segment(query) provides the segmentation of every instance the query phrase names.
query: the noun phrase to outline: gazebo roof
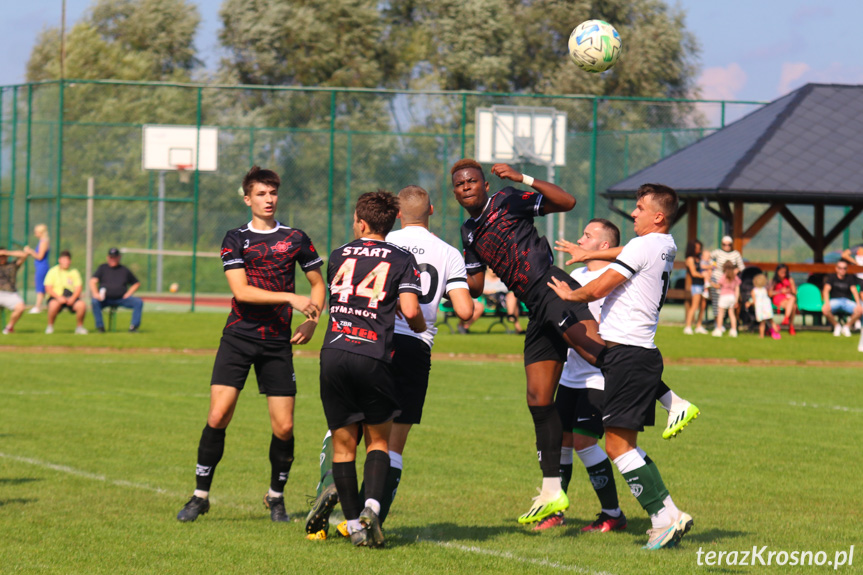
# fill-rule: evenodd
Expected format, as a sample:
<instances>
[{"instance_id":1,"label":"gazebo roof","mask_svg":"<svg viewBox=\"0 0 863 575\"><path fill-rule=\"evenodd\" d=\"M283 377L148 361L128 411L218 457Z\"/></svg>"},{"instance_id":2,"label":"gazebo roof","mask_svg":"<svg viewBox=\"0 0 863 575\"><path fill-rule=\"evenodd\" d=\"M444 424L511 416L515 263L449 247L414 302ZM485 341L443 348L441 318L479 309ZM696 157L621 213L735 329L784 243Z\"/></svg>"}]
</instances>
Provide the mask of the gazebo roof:
<instances>
[{"instance_id":1,"label":"gazebo roof","mask_svg":"<svg viewBox=\"0 0 863 575\"><path fill-rule=\"evenodd\" d=\"M610 187L604 195L610 198L630 198L642 183L661 183L673 187L683 199L705 199L714 201L779 202L797 204L863 205L863 86L807 84L689 146L639 171Z\"/></svg>"}]
</instances>

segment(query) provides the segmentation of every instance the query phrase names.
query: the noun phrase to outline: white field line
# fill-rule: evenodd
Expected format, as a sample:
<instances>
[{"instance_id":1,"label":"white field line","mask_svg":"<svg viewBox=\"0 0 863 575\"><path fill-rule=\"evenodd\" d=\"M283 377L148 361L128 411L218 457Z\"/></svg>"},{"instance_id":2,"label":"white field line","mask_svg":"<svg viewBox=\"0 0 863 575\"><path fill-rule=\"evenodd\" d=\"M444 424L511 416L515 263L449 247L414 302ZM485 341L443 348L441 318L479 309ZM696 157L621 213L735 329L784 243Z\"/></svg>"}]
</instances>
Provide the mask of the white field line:
<instances>
[{"instance_id":1,"label":"white field line","mask_svg":"<svg viewBox=\"0 0 863 575\"><path fill-rule=\"evenodd\" d=\"M508 552L485 549L475 546L470 546L430 539L419 539L419 541L431 543L445 548L458 550L464 552L490 556L522 563L588 575L613 575L605 571L598 572L576 565L571 565L545 559L534 559L518 556Z\"/></svg>"},{"instance_id":2,"label":"white field line","mask_svg":"<svg viewBox=\"0 0 863 575\"><path fill-rule=\"evenodd\" d=\"M36 459L12 455L0 452L0 458L3 458L71 475L105 483L119 487L141 490L169 496L178 499L188 498L188 494L183 494L169 491L161 488L139 483L130 482L128 481L111 479L103 475L92 473L66 466L43 461ZM245 507L220 501L219 505L230 507L237 509L246 509Z\"/></svg>"},{"instance_id":3,"label":"white field line","mask_svg":"<svg viewBox=\"0 0 863 575\"><path fill-rule=\"evenodd\" d=\"M115 480L102 475L88 472L65 466L30 458L12 455L0 452L0 458L3 458L75 476L102 482L120 487L136 489L170 496L178 499L183 498L183 494L175 493L153 486L121 480ZM597 572L575 565L570 565L544 559L535 559L520 557L511 553L492 550L435 540L420 539L420 541L434 544L445 548L458 550L463 552L490 556L522 563L588 575L613 575L605 571ZM239 509L245 509L241 506L222 503L220 504Z\"/></svg>"},{"instance_id":4,"label":"white field line","mask_svg":"<svg viewBox=\"0 0 863 575\"><path fill-rule=\"evenodd\" d=\"M787 405L798 407L805 407L817 409L825 409L833 411L838 411L850 413L863 413L863 409L859 408L853 408L844 406L828 405L814 403L790 401Z\"/></svg>"}]
</instances>

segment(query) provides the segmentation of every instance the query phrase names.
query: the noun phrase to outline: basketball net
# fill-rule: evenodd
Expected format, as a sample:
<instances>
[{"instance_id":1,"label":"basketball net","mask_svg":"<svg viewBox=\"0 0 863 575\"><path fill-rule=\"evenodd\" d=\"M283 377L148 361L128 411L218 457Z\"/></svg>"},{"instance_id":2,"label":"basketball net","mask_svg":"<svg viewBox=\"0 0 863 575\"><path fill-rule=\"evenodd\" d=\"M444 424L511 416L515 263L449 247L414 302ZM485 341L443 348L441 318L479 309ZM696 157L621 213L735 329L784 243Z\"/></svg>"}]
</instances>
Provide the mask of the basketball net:
<instances>
[{"instance_id":1,"label":"basketball net","mask_svg":"<svg viewBox=\"0 0 863 575\"><path fill-rule=\"evenodd\" d=\"M177 169L180 183L186 184L190 183L192 174L191 170L192 166L190 165L177 165Z\"/></svg>"}]
</instances>

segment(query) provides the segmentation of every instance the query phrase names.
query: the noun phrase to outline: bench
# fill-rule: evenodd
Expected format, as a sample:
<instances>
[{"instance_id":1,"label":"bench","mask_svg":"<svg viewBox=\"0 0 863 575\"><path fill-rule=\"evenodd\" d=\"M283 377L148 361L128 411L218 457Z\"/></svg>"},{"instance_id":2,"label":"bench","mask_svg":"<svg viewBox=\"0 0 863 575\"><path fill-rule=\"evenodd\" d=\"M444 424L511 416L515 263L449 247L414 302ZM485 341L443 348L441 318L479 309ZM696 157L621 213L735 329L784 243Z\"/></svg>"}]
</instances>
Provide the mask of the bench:
<instances>
[{"instance_id":1,"label":"bench","mask_svg":"<svg viewBox=\"0 0 863 575\"><path fill-rule=\"evenodd\" d=\"M508 334L515 333L514 329L510 329L507 321L509 318L506 309L498 307L489 303L485 296L481 295L477 300L484 305L484 309L481 318L493 318L494 320L488 328L486 333L491 333L494 328L499 325L504 328L504 332ZM453 326L449 324L449 319L455 319L457 324L459 319L456 315L451 303L448 299L443 299L439 305L439 309L443 314L443 320L438 321L434 326L445 325L453 335L456 331ZM522 302L518 302L523 315L527 315L527 308Z\"/></svg>"}]
</instances>

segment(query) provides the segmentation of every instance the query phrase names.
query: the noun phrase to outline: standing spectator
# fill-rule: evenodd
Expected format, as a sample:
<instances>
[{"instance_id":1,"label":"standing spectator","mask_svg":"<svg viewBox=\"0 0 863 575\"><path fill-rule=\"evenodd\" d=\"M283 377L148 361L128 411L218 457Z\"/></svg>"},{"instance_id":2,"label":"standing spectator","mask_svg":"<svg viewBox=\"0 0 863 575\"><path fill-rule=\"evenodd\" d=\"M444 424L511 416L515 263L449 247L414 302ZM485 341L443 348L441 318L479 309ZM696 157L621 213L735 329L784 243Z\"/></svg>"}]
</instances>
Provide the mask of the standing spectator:
<instances>
[{"instance_id":1,"label":"standing spectator","mask_svg":"<svg viewBox=\"0 0 863 575\"><path fill-rule=\"evenodd\" d=\"M726 262L732 262L739 273L745 268L742 256L738 251L733 249L733 241L731 237L726 235L721 239L721 249L716 249L710 252L712 272L712 284L716 284L720 281L724 274L724 266ZM710 294L714 317L717 317L718 313L719 290L715 288L711 287ZM721 321L717 321L716 328L724 329Z\"/></svg>"},{"instance_id":2,"label":"standing spectator","mask_svg":"<svg viewBox=\"0 0 863 575\"><path fill-rule=\"evenodd\" d=\"M763 274L758 274L753 279L753 288L751 292L751 300L747 302L747 306L752 305L754 308L754 314L756 319L759 323L759 332L762 339L765 335L765 329L769 326L771 338L776 339L780 339L779 331L776 327L773 320L773 303L766 288L767 284L767 277ZM793 325L791 331L793 336Z\"/></svg>"},{"instance_id":3,"label":"standing spectator","mask_svg":"<svg viewBox=\"0 0 863 575\"><path fill-rule=\"evenodd\" d=\"M718 310L716 326L712 333L713 337L721 337L723 332L722 327L724 320L724 316L727 310L731 327L729 333L730 337L737 337L737 314L736 309L740 296L740 290L741 280L738 276L736 267L734 263L730 261L726 261L723 267L723 275L718 282L714 282L714 287L719 291L718 302Z\"/></svg>"},{"instance_id":4,"label":"standing spectator","mask_svg":"<svg viewBox=\"0 0 863 575\"><path fill-rule=\"evenodd\" d=\"M778 264L769 290L769 294L775 307L784 313L784 317L780 325L789 325L789 335L795 335L794 320L797 311L796 298L797 289L794 280L790 276L787 264Z\"/></svg>"},{"instance_id":5,"label":"standing spectator","mask_svg":"<svg viewBox=\"0 0 863 575\"><path fill-rule=\"evenodd\" d=\"M46 224L39 224L34 227L34 235L38 240L36 250L25 246L24 251L34 258L35 266L35 279L36 301L29 313L36 314L41 312L43 302L45 295L45 279L50 267L50 240Z\"/></svg>"},{"instance_id":6,"label":"standing spectator","mask_svg":"<svg viewBox=\"0 0 863 575\"><path fill-rule=\"evenodd\" d=\"M847 274L848 264L844 261L839 261L835 268L836 272L827 276L824 281L823 292L823 298L824 304L822 310L823 314L834 327L833 336L843 335L847 337L851 336L849 325L853 325L863 314L863 307L861 307L860 297L856 285L856 278ZM842 327L835 316L839 311L850 316L849 321Z\"/></svg>"},{"instance_id":7,"label":"standing spectator","mask_svg":"<svg viewBox=\"0 0 863 575\"><path fill-rule=\"evenodd\" d=\"M704 334L708 333L702 324L704 317L703 293L705 288L705 278L709 279L709 275L700 269L703 250L703 244L696 239L688 242L685 254L685 261L686 271L691 280L691 299L687 304L684 334L689 335L695 333ZM698 315L695 329L693 332L692 321L697 311Z\"/></svg>"},{"instance_id":8,"label":"standing spectator","mask_svg":"<svg viewBox=\"0 0 863 575\"><path fill-rule=\"evenodd\" d=\"M10 310L11 314L9 321L2 331L4 335L13 333L14 326L24 311L26 305L16 291L16 276L19 269L29 255L27 251L9 251L0 246L0 306ZM8 257L16 257L16 261L8 261Z\"/></svg>"},{"instance_id":9,"label":"standing spectator","mask_svg":"<svg viewBox=\"0 0 863 575\"><path fill-rule=\"evenodd\" d=\"M44 333L51 335L54 331L54 321L61 310L66 309L76 314L77 323L74 334L83 335L88 333L83 324L86 311L86 304L80 298L83 286L81 276L78 270L71 267L71 255L69 251L65 250L60 252L58 259L58 264L49 270L45 278L45 291L49 298L48 303L48 324Z\"/></svg>"},{"instance_id":10,"label":"standing spectator","mask_svg":"<svg viewBox=\"0 0 863 575\"><path fill-rule=\"evenodd\" d=\"M96 328L100 332L105 333L102 310L105 307L122 307L132 309L133 313L129 331L136 332L140 325L143 306L143 301L133 295L140 288L140 282L130 270L120 263L121 255L118 248L113 247L108 250L107 262L100 265L89 281L90 292L92 296L91 305Z\"/></svg>"}]
</instances>

